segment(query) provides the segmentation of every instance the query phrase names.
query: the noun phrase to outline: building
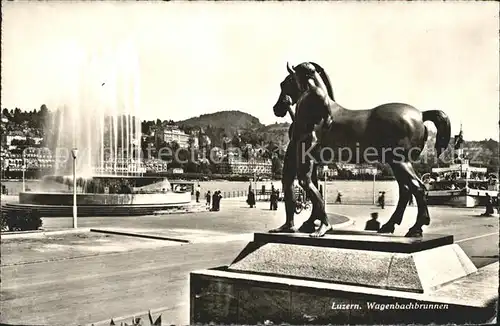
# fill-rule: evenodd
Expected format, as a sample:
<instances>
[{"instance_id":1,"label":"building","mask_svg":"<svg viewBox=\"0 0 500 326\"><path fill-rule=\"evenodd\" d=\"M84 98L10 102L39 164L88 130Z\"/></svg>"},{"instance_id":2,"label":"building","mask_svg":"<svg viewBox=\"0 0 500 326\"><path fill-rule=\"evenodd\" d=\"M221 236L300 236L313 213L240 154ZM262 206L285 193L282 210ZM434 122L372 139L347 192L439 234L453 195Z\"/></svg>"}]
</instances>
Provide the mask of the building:
<instances>
[{"instance_id":1,"label":"building","mask_svg":"<svg viewBox=\"0 0 500 326\"><path fill-rule=\"evenodd\" d=\"M172 125L167 125L165 126L157 127L155 131L155 139L164 141L168 143L174 142L178 143L181 148L187 148L189 145L189 139L191 136L187 134L180 130L178 126Z\"/></svg>"},{"instance_id":2,"label":"building","mask_svg":"<svg viewBox=\"0 0 500 326\"><path fill-rule=\"evenodd\" d=\"M229 158L223 162L219 164L220 173L225 174L253 175L256 174L257 176L268 175L272 175L272 165L271 160L265 159L254 159L246 160L238 158Z\"/></svg>"},{"instance_id":3,"label":"building","mask_svg":"<svg viewBox=\"0 0 500 326\"><path fill-rule=\"evenodd\" d=\"M368 174L373 175L374 173L378 174L382 173L377 168L371 165L367 164L343 164L339 163L338 165L337 163L338 168L342 170L346 170L352 172L352 174L356 175L361 174Z\"/></svg>"}]
</instances>

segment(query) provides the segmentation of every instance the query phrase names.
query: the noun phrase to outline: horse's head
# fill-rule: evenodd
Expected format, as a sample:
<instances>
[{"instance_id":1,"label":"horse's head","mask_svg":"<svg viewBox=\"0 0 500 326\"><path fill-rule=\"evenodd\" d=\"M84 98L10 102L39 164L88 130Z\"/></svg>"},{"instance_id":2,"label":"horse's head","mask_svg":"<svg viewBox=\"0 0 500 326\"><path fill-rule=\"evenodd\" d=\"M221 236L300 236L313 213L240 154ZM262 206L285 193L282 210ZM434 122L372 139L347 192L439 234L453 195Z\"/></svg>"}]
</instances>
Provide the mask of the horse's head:
<instances>
[{"instance_id":1,"label":"horse's head","mask_svg":"<svg viewBox=\"0 0 500 326\"><path fill-rule=\"evenodd\" d=\"M287 69L289 74L280 84L281 92L277 101L275 105L273 106L274 114L279 117L284 117L287 113L291 111L291 107L296 103L301 93L296 81L294 74L293 68L287 63Z\"/></svg>"},{"instance_id":2,"label":"horse's head","mask_svg":"<svg viewBox=\"0 0 500 326\"><path fill-rule=\"evenodd\" d=\"M280 84L281 92L277 102L274 106L274 112L276 116L283 117L290 111L292 106L297 102L300 97L310 86L314 86L322 88L327 92L332 100L334 100L333 92L328 75L326 73L321 66L312 62L304 62L292 68L287 62L287 70L289 74Z\"/></svg>"}]
</instances>

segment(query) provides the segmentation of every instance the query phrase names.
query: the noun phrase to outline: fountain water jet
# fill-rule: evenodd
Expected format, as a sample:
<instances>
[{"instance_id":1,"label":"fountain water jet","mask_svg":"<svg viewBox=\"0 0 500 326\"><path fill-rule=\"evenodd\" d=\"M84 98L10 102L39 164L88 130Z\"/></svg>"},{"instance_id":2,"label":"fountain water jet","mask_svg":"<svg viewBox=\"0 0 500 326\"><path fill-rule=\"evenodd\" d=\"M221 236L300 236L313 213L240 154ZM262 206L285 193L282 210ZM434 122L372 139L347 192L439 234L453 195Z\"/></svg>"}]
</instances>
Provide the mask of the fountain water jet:
<instances>
[{"instance_id":1,"label":"fountain water jet","mask_svg":"<svg viewBox=\"0 0 500 326\"><path fill-rule=\"evenodd\" d=\"M76 163L78 216L117 215L137 215L150 214L157 210L188 205L191 201L191 193L187 191L174 192L166 177L145 177L140 147L141 141L141 122L138 116L139 112L140 79L138 55L133 47L128 46L117 51L81 56L75 66L74 79L68 82L70 88L69 99L57 111L49 125L48 134L53 134L48 140L49 146L55 154L56 164L53 176L45 176L38 192L24 192L19 195L19 204L11 209L40 209L44 216L71 216L72 202L72 165L71 148L78 148L79 154Z\"/></svg>"}]
</instances>

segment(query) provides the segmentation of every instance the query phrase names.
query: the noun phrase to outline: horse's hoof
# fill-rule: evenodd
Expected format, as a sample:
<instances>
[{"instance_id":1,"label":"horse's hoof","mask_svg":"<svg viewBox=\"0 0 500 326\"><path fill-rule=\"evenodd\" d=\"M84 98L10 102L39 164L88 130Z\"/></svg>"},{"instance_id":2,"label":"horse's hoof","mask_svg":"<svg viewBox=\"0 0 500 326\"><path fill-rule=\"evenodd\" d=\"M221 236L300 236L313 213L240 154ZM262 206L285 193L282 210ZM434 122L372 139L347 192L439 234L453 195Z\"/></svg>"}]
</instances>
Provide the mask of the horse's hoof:
<instances>
[{"instance_id":1,"label":"horse's hoof","mask_svg":"<svg viewBox=\"0 0 500 326\"><path fill-rule=\"evenodd\" d=\"M406 237L422 237L423 235L423 231L420 229L410 229L405 236Z\"/></svg>"},{"instance_id":2,"label":"horse's hoof","mask_svg":"<svg viewBox=\"0 0 500 326\"><path fill-rule=\"evenodd\" d=\"M388 233L393 234L395 230L395 229L394 225L388 224L384 224L378 231L378 233Z\"/></svg>"}]
</instances>

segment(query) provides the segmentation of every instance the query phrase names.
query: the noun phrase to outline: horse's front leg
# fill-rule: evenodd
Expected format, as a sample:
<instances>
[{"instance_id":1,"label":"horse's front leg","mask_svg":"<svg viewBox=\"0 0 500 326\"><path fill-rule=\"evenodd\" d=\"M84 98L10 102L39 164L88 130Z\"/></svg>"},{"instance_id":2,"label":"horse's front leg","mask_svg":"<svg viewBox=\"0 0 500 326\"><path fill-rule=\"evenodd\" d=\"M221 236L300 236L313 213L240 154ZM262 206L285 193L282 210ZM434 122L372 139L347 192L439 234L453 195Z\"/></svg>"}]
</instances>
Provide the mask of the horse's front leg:
<instances>
[{"instance_id":1,"label":"horse's front leg","mask_svg":"<svg viewBox=\"0 0 500 326\"><path fill-rule=\"evenodd\" d=\"M273 229L268 232L272 233L291 233L295 232L294 225L295 204L294 191L294 182L296 175L297 171L296 167L295 150L295 143L291 140L288 146L285 154L282 177L282 187L284 194L284 199L286 215L286 219L284 224L277 228Z\"/></svg>"},{"instance_id":2,"label":"horse's front leg","mask_svg":"<svg viewBox=\"0 0 500 326\"><path fill-rule=\"evenodd\" d=\"M297 174L301 187L307 192L308 196L311 200L313 207L314 216L311 216L301 227L298 231L305 230L311 232L310 237L322 237L328 231L332 229L327 217L325 209L325 204L322 196L313 181L313 174L316 166L314 157L312 157L310 153L315 153L319 147L316 142L305 140L300 145L297 166ZM317 230L315 230L314 221L316 219L320 220L320 224Z\"/></svg>"}]
</instances>

